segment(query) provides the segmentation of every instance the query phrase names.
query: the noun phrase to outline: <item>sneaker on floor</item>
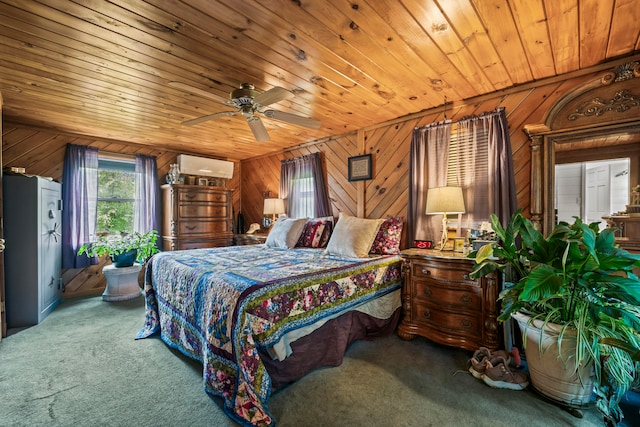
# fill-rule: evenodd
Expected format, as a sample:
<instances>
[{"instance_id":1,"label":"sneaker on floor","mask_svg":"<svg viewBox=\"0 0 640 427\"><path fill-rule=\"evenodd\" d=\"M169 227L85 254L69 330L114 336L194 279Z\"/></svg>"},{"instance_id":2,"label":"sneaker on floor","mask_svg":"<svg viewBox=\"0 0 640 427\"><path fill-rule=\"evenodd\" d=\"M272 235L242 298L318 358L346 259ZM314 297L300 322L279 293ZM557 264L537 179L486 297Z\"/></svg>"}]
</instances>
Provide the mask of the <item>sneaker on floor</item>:
<instances>
[{"instance_id":1,"label":"sneaker on floor","mask_svg":"<svg viewBox=\"0 0 640 427\"><path fill-rule=\"evenodd\" d=\"M484 347L480 347L479 349L474 352L473 357L469 361L469 366L468 370L476 379L481 379L484 374L486 367L486 361L498 358L502 358L507 361L507 367L510 360L510 354L504 350L497 350L492 352L488 349Z\"/></svg>"},{"instance_id":2,"label":"sneaker on floor","mask_svg":"<svg viewBox=\"0 0 640 427\"><path fill-rule=\"evenodd\" d=\"M524 390L529 384L526 374L518 372L514 372L510 370L508 363L504 358L499 357L492 360L485 360L485 371L482 378L487 385L496 388L501 388L515 390Z\"/></svg>"}]
</instances>

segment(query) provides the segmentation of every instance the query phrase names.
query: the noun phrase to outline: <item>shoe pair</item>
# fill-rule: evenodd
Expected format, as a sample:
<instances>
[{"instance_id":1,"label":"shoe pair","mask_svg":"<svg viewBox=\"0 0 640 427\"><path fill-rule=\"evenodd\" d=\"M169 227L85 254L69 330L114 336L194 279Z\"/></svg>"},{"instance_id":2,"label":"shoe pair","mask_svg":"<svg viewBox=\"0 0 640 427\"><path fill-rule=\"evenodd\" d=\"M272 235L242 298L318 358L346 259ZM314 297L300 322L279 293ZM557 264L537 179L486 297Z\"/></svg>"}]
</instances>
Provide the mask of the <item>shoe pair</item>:
<instances>
[{"instance_id":1,"label":"shoe pair","mask_svg":"<svg viewBox=\"0 0 640 427\"><path fill-rule=\"evenodd\" d=\"M514 372L508 367L511 360L510 354L503 350L499 350L492 352L486 348L482 347L476 351L470 361L469 371L475 378L483 380L488 385L495 388L502 388L516 390L522 390L528 386L528 381L527 377L524 373Z\"/></svg>"}]
</instances>

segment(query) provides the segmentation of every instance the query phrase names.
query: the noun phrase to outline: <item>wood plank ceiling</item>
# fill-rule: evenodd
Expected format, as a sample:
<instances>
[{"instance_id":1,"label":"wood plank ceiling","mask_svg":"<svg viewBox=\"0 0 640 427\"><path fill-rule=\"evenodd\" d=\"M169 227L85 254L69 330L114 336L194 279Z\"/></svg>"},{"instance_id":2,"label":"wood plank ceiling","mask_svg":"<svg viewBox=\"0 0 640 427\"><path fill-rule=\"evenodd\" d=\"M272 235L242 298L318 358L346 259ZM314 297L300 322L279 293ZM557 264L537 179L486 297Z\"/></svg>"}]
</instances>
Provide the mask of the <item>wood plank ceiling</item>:
<instances>
[{"instance_id":1,"label":"wood plank ceiling","mask_svg":"<svg viewBox=\"0 0 640 427\"><path fill-rule=\"evenodd\" d=\"M4 119L48 129L159 147L177 151L238 160L264 155L306 142L349 132L448 103L452 103L547 77L577 71L608 60L631 55L640 51L640 8L635 0L262 0L112 0L42 1L0 0L0 90L4 98ZM261 92L280 85L296 95L268 107L321 121L320 129L307 128L260 116L272 140L257 143L242 115L222 117L189 127L180 123L208 114L235 110L223 102L242 82L250 82Z\"/></svg>"}]
</instances>

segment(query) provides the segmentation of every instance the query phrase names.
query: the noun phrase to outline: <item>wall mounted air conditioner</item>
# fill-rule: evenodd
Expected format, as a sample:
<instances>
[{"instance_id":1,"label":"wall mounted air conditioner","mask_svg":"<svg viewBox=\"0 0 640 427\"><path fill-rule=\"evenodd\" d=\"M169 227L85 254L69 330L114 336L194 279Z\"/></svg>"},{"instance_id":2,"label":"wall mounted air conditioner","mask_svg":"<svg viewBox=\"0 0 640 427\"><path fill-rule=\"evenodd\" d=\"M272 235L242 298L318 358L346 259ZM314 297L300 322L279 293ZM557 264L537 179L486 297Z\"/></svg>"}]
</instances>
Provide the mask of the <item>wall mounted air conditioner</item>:
<instances>
[{"instance_id":1,"label":"wall mounted air conditioner","mask_svg":"<svg viewBox=\"0 0 640 427\"><path fill-rule=\"evenodd\" d=\"M212 159L181 154L177 156L177 160L181 174L200 176L206 176L224 178L232 178L234 165L233 162L215 159Z\"/></svg>"}]
</instances>

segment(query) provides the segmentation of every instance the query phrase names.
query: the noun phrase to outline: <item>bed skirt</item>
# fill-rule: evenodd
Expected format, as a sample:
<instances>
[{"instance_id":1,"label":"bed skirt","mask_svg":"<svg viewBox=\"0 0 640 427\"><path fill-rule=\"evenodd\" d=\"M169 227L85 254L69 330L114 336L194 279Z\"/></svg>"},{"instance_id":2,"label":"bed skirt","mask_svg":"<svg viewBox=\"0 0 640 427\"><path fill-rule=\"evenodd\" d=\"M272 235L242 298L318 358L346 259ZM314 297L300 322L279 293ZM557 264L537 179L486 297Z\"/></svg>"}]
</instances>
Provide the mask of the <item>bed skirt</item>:
<instances>
[{"instance_id":1,"label":"bed skirt","mask_svg":"<svg viewBox=\"0 0 640 427\"><path fill-rule=\"evenodd\" d=\"M390 335L395 331L400 318L401 308L397 308L389 319L379 319L355 310L346 313L336 318L330 320L314 332L291 343L293 353L282 361L274 360L265 349L260 351L260 356L271 379L272 389L276 390L294 382L313 370L325 366L339 366L342 362L344 354L350 344L358 340L369 340Z\"/></svg>"}]
</instances>

